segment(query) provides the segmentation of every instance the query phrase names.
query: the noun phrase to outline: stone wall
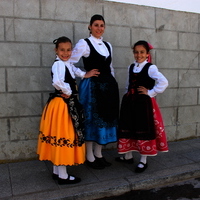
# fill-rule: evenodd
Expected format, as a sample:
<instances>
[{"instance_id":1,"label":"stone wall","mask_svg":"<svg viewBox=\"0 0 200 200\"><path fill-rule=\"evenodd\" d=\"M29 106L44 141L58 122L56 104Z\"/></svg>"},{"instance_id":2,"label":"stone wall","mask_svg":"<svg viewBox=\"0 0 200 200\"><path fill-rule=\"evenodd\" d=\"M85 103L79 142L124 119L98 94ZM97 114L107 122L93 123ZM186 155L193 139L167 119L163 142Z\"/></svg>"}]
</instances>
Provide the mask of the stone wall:
<instances>
[{"instance_id":1,"label":"stone wall","mask_svg":"<svg viewBox=\"0 0 200 200\"><path fill-rule=\"evenodd\" d=\"M51 83L50 73L51 65L54 59L54 46L52 42L55 38L65 35L72 39L74 44L81 38L88 37L88 32L87 28L90 18L94 14L101 14L105 17L106 23L106 27L104 39L113 45L113 64L120 89L120 94L123 95L127 74L127 66L133 62L133 57L131 48L132 44L141 39L147 40L154 46L153 55L153 61L159 68L169 81L169 86L165 92L157 96L157 100L161 108L165 124L168 140L171 141L193 137L198 137L200 133L200 66L199 58L200 40L200 15L191 13L174 11L156 8L95 0L4 0L0 0L0 7L0 81L0 162L5 162L37 158L36 151L39 124L41 113L47 99L49 92L53 90ZM82 67L82 61L77 66Z\"/></svg>"}]
</instances>

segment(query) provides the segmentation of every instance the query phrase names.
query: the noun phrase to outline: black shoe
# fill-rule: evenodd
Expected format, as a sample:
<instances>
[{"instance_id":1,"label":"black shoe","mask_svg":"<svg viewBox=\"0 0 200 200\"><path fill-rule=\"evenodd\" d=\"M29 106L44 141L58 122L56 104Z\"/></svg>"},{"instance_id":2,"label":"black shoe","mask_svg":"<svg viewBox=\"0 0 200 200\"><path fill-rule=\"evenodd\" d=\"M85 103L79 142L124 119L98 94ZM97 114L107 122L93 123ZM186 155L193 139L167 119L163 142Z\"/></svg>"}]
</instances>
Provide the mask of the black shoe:
<instances>
[{"instance_id":1,"label":"black shoe","mask_svg":"<svg viewBox=\"0 0 200 200\"><path fill-rule=\"evenodd\" d=\"M82 180L80 178L72 176L74 177L74 180L70 180L70 176L69 174L67 179L64 179L58 178L58 183L59 185L70 184L75 184L80 182Z\"/></svg>"},{"instance_id":2,"label":"black shoe","mask_svg":"<svg viewBox=\"0 0 200 200\"><path fill-rule=\"evenodd\" d=\"M148 166L147 163L145 165L143 162L139 162L138 166L140 164L142 164L144 166L141 168L137 166L135 170L136 173L141 173L145 171Z\"/></svg>"},{"instance_id":3,"label":"black shoe","mask_svg":"<svg viewBox=\"0 0 200 200\"><path fill-rule=\"evenodd\" d=\"M58 178L58 175L53 173L52 176L53 180L58 180L59 176Z\"/></svg>"},{"instance_id":4,"label":"black shoe","mask_svg":"<svg viewBox=\"0 0 200 200\"><path fill-rule=\"evenodd\" d=\"M117 157L116 156L115 161L129 164L133 164L134 162L133 158L129 159L125 159L124 155L123 157Z\"/></svg>"},{"instance_id":5,"label":"black shoe","mask_svg":"<svg viewBox=\"0 0 200 200\"><path fill-rule=\"evenodd\" d=\"M90 163L87 159L86 162L86 163L90 168L97 169L104 169L105 167L106 166L102 164L95 159L95 161L91 162Z\"/></svg>"},{"instance_id":6,"label":"black shoe","mask_svg":"<svg viewBox=\"0 0 200 200\"><path fill-rule=\"evenodd\" d=\"M104 157L99 158L95 156L95 158L98 162L106 167L113 165L107 161L106 160Z\"/></svg>"}]
</instances>

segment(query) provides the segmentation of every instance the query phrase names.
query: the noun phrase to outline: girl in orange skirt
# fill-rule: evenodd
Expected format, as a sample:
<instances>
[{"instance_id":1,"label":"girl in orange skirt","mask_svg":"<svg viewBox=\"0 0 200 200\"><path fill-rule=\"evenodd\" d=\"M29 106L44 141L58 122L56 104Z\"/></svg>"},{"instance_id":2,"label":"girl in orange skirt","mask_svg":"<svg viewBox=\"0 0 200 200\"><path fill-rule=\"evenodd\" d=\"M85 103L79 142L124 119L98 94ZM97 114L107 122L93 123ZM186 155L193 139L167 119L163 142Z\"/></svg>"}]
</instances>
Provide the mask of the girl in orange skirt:
<instances>
[{"instance_id":1,"label":"girl in orange skirt","mask_svg":"<svg viewBox=\"0 0 200 200\"><path fill-rule=\"evenodd\" d=\"M168 81L167 80L162 73L159 72L157 67L147 61L147 60L150 55L149 51L152 47L145 41L138 41L133 47L133 53L135 58L135 62L129 67L129 78L128 89L127 93L123 96L120 113L119 128L118 154L124 154L125 155L115 159L119 162L129 163L133 163L133 159L132 152L135 151L139 152L141 156L139 163L136 168L134 172L140 173L144 171L147 167L147 156L156 156L158 151L164 152L168 152L168 147L161 114L158 106L154 97L159 93L161 93L165 90L168 85Z\"/></svg>"},{"instance_id":2,"label":"girl in orange skirt","mask_svg":"<svg viewBox=\"0 0 200 200\"><path fill-rule=\"evenodd\" d=\"M39 155L39 160L50 160L53 164L53 179L57 179L59 184L71 184L81 182L80 178L68 175L66 166L78 165L84 163L85 159L84 131L83 124L83 111L77 97L77 87L75 79L75 75L82 78L88 78L92 76L98 76L99 72L95 69L86 73L75 67L68 61L71 55L72 49L72 44L70 39L66 37L61 37L53 41L55 45L56 59L52 67L51 76L52 74L52 84L55 88L55 92L51 93L43 112L41 120L37 152Z\"/></svg>"}]
</instances>

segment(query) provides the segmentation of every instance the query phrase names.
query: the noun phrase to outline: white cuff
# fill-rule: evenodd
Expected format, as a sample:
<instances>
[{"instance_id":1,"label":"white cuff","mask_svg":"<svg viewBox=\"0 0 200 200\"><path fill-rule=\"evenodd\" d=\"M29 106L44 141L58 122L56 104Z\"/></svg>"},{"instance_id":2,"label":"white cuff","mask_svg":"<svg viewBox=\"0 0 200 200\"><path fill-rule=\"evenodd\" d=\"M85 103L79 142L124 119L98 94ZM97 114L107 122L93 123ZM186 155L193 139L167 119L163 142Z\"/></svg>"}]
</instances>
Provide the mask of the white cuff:
<instances>
[{"instance_id":1,"label":"white cuff","mask_svg":"<svg viewBox=\"0 0 200 200\"><path fill-rule=\"evenodd\" d=\"M148 94L151 98L156 96L157 94L153 89L152 90L148 90Z\"/></svg>"}]
</instances>

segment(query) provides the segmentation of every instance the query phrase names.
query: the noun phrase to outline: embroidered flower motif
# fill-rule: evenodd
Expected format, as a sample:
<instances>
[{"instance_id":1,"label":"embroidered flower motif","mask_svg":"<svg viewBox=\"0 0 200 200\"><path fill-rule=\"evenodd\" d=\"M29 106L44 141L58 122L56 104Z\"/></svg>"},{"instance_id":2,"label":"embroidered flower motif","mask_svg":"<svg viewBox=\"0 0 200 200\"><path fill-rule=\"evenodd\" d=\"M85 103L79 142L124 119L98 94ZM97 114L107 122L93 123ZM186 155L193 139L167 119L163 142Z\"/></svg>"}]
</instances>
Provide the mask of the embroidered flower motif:
<instances>
[{"instance_id":1,"label":"embroidered flower motif","mask_svg":"<svg viewBox=\"0 0 200 200\"><path fill-rule=\"evenodd\" d=\"M161 148L162 147L165 145L162 141L160 144Z\"/></svg>"},{"instance_id":2,"label":"embroidered flower motif","mask_svg":"<svg viewBox=\"0 0 200 200\"><path fill-rule=\"evenodd\" d=\"M150 149L151 151L151 147L149 146L147 146L146 149L147 150L149 151Z\"/></svg>"},{"instance_id":3,"label":"embroidered flower motif","mask_svg":"<svg viewBox=\"0 0 200 200\"><path fill-rule=\"evenodd\" d=\"M40 139L42 142L46 142L47 144L51 144L53 146L58 146L62 147L65 146L70 148L74 148L73 147L78 145L78 143L75 139L71 144L70 141L70 140L65 138L61 138L57 139L56 136L45 136L41 131L40 134L41 135Z\"/></svg>"}]
</instances>

